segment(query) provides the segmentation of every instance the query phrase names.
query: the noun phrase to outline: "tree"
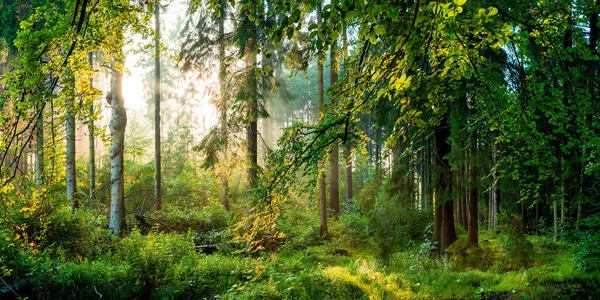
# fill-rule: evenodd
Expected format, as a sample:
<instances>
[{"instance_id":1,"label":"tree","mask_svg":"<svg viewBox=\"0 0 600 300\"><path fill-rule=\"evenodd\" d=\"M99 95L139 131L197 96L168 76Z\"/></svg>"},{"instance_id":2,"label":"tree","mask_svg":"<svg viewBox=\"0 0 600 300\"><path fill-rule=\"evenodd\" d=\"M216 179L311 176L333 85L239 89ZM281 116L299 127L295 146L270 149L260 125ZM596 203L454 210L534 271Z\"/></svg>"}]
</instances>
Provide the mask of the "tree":
<instances>
[{"instance_id":1,"label":"tree","mask_svg":"<svg viewBox=\"0 0 600 300\"><path fill-rule=\"evenodd\" d=\"M160 116L161 106L160 104L161 100L161 78L160 55L160 0L155 0L154 5L155 34L154 39L154 48L155 54L154 69L155 73L154 84L154 113L155 147L155 179L154 208L157 212L161 209L162 201L161 154L161 131L160 127L161 120Z\"/></svg>"},{"instance_id":2,"label":"tree","mask_svg":"<svg viewBox=\"0 0 600 300\"><path fill-rule=\"evenodd\" d=\"M434 128L434 151L436 171L434 190L434 224L432 242L435 246L436 252L440 255L457 239L455 230L452 198L450 197L452 189L452 173L450 164L446 156L452 151L448 139L450 136L450 128L447 120L442 120L439 125Z\"/></svg>"},{"instance_id":3,"label":"tree","mask_svg":"<svg viewBox=\"0 0 600 300\"><path fill-rule=\"evenodd\" d=\"M65 103L67 111L66 114L66 181L67 199L72 205L73 211L79 207L77 192L76 169L76 164L75 133L75 121L73 99L75 95L68 95ZM75 78L69 79L72 84L74 90Z\"/></svg>"},{"instance_id":4,"label":"tree","mask_svg":"<svg viewBox=\"0 0 600 300\"><path fill-rule=\"evenodd\" d=\"M110 85L111 91L107 100L112 109L111 119L109 126L112 140L110 149L111 169L111 197L109 227L112 233L117 236L122 236L126 228L124 196L124 158L123 160L124 148L125 130L127 123L127 117L124 102L122 88L123 77L122 71L118 69L123 67L123 60L115 56L111 65L112 72Z\"/></svg>"},{"instance_id":5,"label":"tree","mask_svg":"<svg viewBox=\"0 0 600 300\"><path fill-rule=\"evenodd\" d=\"M476 164L474 158L471 162L469 173L469 185L470 189L469 198L469 206L468 210L469 214L468 223L468 236L469 246L473 247L478 245L478 190L477 169ZM472 139L470 149L470 151L474 157L478 151L477 144L477 132L473 131L472 135Z\"/></svg>"},{"instance_id":6,"label":"tree","mask_svg":"<svg viewBox=\"0 0 600 300\"><path fill-rule=\"evenodd\" d=\"M331 167L330 186L330 207L334 213L340 213L339 192L339 150L338 143L334 142L331 147L330 158ZM338 53L337 46L335 43L331 45L330 54L330 85L335 86L338 76L339 68Z\"/></svg>"},{"instance_id":7,"label":"tree","mask_svg":"<svg viewBox=\"0 0 600 300\"><path fill-rule=\"evenodd\" d=\"M92 101L89 111L90 116L88 122L89 144L89 203L91 204L94 198L96 191L96 184L95 151L96 151L95 144L95 135L94 120L93 116L95 112L94 102ZM91 69L93 69L93 52L88 52L88 58L89 64ZM90 79L90 89L94 89L93 82L93 75Z\"/></svg>"},{"instance_id":8,"label":"tree","mask_svg":"<svg viewBox=\"0 0 600 300\"><path fill-rule=\"evenodd\" d=\"M325 175L320 169L318 173L319 200L320 222L320 233L322 236L327 234L328 230L327 219L327 206L326 183ZM324 85L323 78L324 74L323 65L324 58L321 50L317 45L318 53L317 59L318 71L318 110L317 115L319 116L319 120L323 120L324 108ZM322 29L322 8L320 3L316 6L317 12L317 21L318 29ZM322 164L319 169L323 168Z\"/></svg>"}]
</instances>

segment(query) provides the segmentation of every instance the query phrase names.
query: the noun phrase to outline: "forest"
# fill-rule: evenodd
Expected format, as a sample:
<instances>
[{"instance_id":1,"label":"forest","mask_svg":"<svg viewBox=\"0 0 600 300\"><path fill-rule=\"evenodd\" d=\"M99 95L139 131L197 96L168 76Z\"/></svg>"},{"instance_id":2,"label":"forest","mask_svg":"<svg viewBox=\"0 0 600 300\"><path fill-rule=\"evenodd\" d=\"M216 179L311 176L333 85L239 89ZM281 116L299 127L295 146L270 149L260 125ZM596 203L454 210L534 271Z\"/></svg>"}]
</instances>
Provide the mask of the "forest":
<instances>
[{"instance_id":1,"label":"forest","mask_svg":"<svg viewBox=\"0 0 600 300\"><path fill-rule=\"evenodd\" d=\"M598 50L600 4L598 0L303 0L1 0L0 13L0 299L600 299L600 54Z\"/></svg>"}]
</instances>

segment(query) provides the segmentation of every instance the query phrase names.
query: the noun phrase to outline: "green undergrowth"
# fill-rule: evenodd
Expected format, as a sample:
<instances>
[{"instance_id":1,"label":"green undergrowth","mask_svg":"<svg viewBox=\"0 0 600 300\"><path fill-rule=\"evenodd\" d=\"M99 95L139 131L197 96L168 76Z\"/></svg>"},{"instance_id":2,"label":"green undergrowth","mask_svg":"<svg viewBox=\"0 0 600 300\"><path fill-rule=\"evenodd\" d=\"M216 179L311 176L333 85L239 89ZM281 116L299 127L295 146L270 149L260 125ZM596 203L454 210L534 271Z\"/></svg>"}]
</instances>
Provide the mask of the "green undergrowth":
<instances>
[{"instance_id":1,"label":"green undergrowth","mask_svg":"<svg viewBox=\"0 0 600 300\"><path fill-rule=\"evenodd\" d=\"M483 231L481 241L491 263L468 268L449 257L431 258L421 246L392 254L385 262L375 257L366 245L346 244L340 239L317 239L301 247L285 246L277 253L249 256L219 253L208 255L195 251L193 234L153 233L145 236L135 232L121 241L114 241L108 253L91 260L71 261L50 272L33 278L34 294L40 299L98 299L102 294L102 299L401 299L523 299L553 298L561 299L598 297L598 274L585 273L574 266L572 249L568 244L541 237L529 237L535 251L531 266L509 271L502 268L503 253L502 238ZM49 261L46 270L54 267Z\"/></svg>"}]
</instances>

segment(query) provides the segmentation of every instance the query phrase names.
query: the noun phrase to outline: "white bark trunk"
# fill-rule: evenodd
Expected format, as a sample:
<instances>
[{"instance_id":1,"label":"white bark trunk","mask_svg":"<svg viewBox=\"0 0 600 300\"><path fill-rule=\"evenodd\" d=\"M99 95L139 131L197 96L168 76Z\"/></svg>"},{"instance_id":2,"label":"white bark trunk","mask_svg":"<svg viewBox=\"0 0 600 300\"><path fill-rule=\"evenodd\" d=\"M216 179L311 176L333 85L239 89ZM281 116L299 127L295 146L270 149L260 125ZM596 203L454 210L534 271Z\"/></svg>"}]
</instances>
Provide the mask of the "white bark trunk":
<instances>
[{"instance_id":1,"label":"white bark trunk","mask_svg":"<svg viewBox=\"0 0 600 300\"><path fill-rule=\"evenodd\" d=\"M124 105L124 100L122 94L122 71L114 69L116 65L123 66L123 61L116 60L113 64L113 70L111 81L111 93L110 102L112 109L112 115L109 125L112 141L110 150L111 166L111 203L109 225L109 230L115 235L122 236L126 226L125 218L123 165L124 137L127 120L126 111Z\"/></svg>"}]
</instances>

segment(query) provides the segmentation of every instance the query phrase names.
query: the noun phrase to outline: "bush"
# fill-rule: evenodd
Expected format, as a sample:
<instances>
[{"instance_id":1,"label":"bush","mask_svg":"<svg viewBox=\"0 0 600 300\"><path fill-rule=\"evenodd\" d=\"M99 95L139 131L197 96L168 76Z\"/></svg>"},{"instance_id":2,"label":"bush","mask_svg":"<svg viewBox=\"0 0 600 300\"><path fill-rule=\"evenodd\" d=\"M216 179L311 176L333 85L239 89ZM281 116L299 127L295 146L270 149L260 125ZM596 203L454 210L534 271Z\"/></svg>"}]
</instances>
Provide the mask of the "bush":
<instances>
[{"instance_id":1,"label":"bush","mask_svg":"<svg viewBox=\"0 0 600 300\"><path fill-rule=\"evenodd\" d=\"M165 205L161 211L157 212L153 218L157 220L154 224L155 231L162 232L171 232L186 233L190 230L199 232L222 231L226 229L229 221L229 214L218 202L211 202L207 205L202 207L190 207L183 209L169 205Z\"/></svg>"},{"instance_id":2,"label":"bush","mask_svg":"<svg viewBox=\"0 0 600 300\"><path fill-rule=\"evenodd\" d=\"M78 258L85 257L89 259L96 257L107 251L106 247L109 236L108 232L103 225L105 221L104 217L95 218L94 212L80 209L73 212L71 208L67 206L63 206L53 210L48 216L48 223L46 231L47 235L41 246L54 252L57 257L66 258Z\"/></svg>"},{"instance_id":3,"label":"bush","mask_svg":"<svg viewBox=\"0 0 600 300\"><path fill-rule=\"evenodd\" d=\"M365 215L361 213L361 209L358 204L354 201L348 201L345 208L345 212L340 216L340 220L344 230L344 237L352 244L362 243L366 243L369 239L369 235L367 231L368 226L367 225L368 219Z\"/></svg>"},{"instance_id":4,"label":"bush","mask_svg":"<svg viewBox=\"0 0 600 300\"><path fill-rule=\"evenodd\" d=\"M495 263L495 254L493 250L487 242L480 243L477 247L469 247L468 238L461 238L453 243L451 246L446 249L446 253L448 253L453 264L453 267L460 270L474 269L485 270L489 269Z\"/></svg>"},{"instance_id":5,"label":"bush","mask_svg":"<svg viewBox=\"0 0 600 300\"><path fill-rule=\"evenodd\" d=\"M103 299L134 299L138 298L143 287L137 276L138 275L131 265L125 261L102 260L91 262L87 260L80 264L71 263L61 266L58 270L44 274L38 274L33 282L35 295L41 299L84 299L99 298L101 294Z\"/></svg>"},{"instance_id":6,"label":"bush","mask_svg":"<svg viewBox=\"0 0 600 300\"><path fill-rule=\"evenodd\" d=\"M532 243L527 238L521 227L521 217L517 214L500 214L499 218L501 229L505 234L501 240L501 244L504 251L504 255L499 262L499 268L506 270L517 270L523 267L530 267L534 259L535 253Z\"/></svg>"},{"instance_id":7,"label":"bush","mask_svg":"<svg viewBox=\"0 0 600 300\"><path fill-rule=\"evenodd\" d=\"M581 233L579 241L575 245L574 250L574 261L576 266L582 270L586 272L600 272L600 234L595 231L589 231Z\"/></svg>"}]
</instances>

